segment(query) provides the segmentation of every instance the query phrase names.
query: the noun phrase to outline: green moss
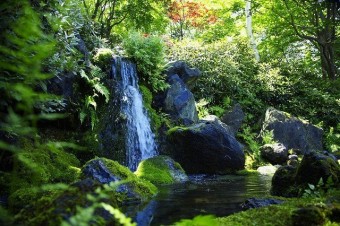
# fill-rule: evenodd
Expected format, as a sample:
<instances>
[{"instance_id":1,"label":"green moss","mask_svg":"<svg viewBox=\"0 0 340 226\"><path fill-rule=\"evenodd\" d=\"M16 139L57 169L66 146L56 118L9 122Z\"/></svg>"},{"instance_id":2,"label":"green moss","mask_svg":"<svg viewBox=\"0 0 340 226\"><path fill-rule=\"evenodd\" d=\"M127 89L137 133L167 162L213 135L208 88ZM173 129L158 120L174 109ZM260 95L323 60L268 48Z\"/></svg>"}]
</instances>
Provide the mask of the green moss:
<instances>
[{"instance_id":1,"label":"green moss","mask_svg":"<svg viewBox=\"0 0 340 226\"><path fill-rule=\"evenodd\" d=\"M171 184L177 181L171 173L170 170L168 163L170 161L168 160L173 161L172 159L166 156L158 156L156 157L144 160L140 163L135 173L138 177L149 181L155 184ZM184 174L185 174L184 170L182 168L179 164L175 162L174 164L175 170L178 170Z\"/></svg>"},{"instance_id":2,"label":"green moss","mask_svg":"<svg viewBox=\"0 0 340 226\"><path fill-rule=\"evenodd\" d=\"M185 131L190 129L188 127L180 126L176 126L171 128L167 131L167 136L171 136L171 134L177 131Z\"/></svg>"},{"instance_id":3,"label":"green moss","mask_svg":"<svg viewBox=\"0 0 340 226\"><path fill-rule=\"evenodd\" d=\"M146 86L142 85L139 86L143 97L143 103L148 112L148 114L151 120L151 123L153 131L157 134L157 132L162 125L166 125L168 128L171 127L171 122L167 116L167 115L161 113L157 113L157 111L153 108L152 107L152 102L153 98L152 93Z\"/></svg>"},{"instance_id":4,"label":"green moss","mask_svg":"<svg viewBox=\"0 0 340 226\"><path fill-rule=\"evenodd\" d=\"M113 58L113 52L111 49L105 48L99 48L96 53L93 57L93 63L100 67L103 71L107 71L110 66L111 62Z\"/></svg>"},{"instance_id":5,"label":"green moss","mask_svg":"<svg viewBox=\"0 0 340 226\"><path fill-rule=\"evenodd\" d=\"M241 176L252 175L257 175L260 173L256 170L248 169L243 169L245 170L240 170L235 173L238 175L243 175Z\"/></svg>"},{"instance_id":6,"label":"green moss","mask_svg":"<svg viewBox=\"0 0 340 226\"><path fill-rule=\"evenodd\" d=\"M285 199L284 203L280 205L274 205L262 208L252 209L234 214L227 217L218 218L219 225L232 225L239 226L250 225L273 226L280 226L293 225L292 216L295 211L300 208L311 207L319 206L322 200L314 199L309 199L295 198L293 199ZM332 224L329 219L326 219L326 223L331 226ZM324 216L326 212L320 212ZM317 210L322 211L322 209Z\"/></svg>"},{"instance_id":7,"label":"green moss","mask_svg":"<svg viewBox=\"0 0 340 226\"><path fill-rule=\"evenodd\" d=\"M122 180L126 180L128 185L131 185L134 191L139 195L142 200L145 200L150 198L154 196L158 191L157 187L148 181L143 179L138 178L135 174L134 174L126 167L121 165L116 161L104 158L100 158L107 167L111 172Z\"/></svg>"}]
</instances>

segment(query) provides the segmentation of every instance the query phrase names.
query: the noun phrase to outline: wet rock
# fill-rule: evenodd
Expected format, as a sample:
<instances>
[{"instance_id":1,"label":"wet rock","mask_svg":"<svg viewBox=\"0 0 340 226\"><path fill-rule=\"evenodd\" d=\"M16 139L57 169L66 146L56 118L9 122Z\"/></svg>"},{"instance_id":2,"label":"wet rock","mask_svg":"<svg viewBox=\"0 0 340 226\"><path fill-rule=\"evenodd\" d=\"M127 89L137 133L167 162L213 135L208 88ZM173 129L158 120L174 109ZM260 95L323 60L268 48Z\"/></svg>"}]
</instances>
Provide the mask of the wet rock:
<instances>
[{"instance_id":1,"label":"wet rock","mask_svg":"<svg viewBox=\"0 0 340 226\"><path fill-rule=\"evenodd\" d=\"M273 144L266 144L260 148L261 156L263 159L274 165L277 164L282 164L286 163L288 155L288 151L286 147L282 144L280 143L277 143Z\"/></svg>"},{"instance_id":2,"label":"wet rock","mask_svg":"<svg viewBox=\"0 0 340 226\"><path fill-rule=\"evenodd\" d=\"M220 121L199 121L201 122L188 127L175 127L168 132L168 139L171 149L170 154L174 159L176 161L180 163L184 170L188 173L199 173L216 174L239 170L244 168L245 158L244 154L240 145L233 135Z\"/></svg>"},{"instance_id":3,"label":"wet rock","mask_svg":"<svg viewBox=\"0 0 340 226\"><path fill-rule=\"evenodd\" d=\"M311 124L291 116L287 113L277 110L273 108L268 108L265 115L265 119L262 126L261 135L266 131L273 131L274 139L278 142L283 144L288 150L292 149L296 150L299 154L303 154L308 153L312 151L322 151L322 142L323 130Z\"/></svg>"},{"instance_id":4,"label":"wet rock","mask_svg":"<svg viewBox=\"0 0 340 226\"><path fill-rule=\"evenodd\" d=\"M94 159L86 164L84 168L82 169L82 173L83 177L88 178L90 178L97 181L102 184L110 183L111 182L115 182L121 180L119 177L113 174L112 173L105 165L103 161L100 159Z\"/></svg>"},{"instance_id":5,"label":"wet rock","mask_svg":"<svg viewBox=\"0 0 340 226\"><path fill-rule=\"evenodd\" d=\"M179 124L183 124L188 125L194 123L198 121L198 114L196 109L194 96L184 83L180 77L176 74L172 75L168 78L168 83L170 84L170 88L167 90L164 102L164 109L166 113L170 114L173 120L178 122Z\"/></svg>"},{"instance_id":6,"label":"wet rock","mask_svg":"<svg viewBox=\"0 0 340 226\"><path fill-rule=\"evenodd\" d=\"M245 201L245 202L241 204L242 209L245 210L256 208L264 207L267 206L271 205L282 204L283 202L282 200L272 199L264 199L254 198L250 198Z\"/></svg>"},{"instance_id":7,"label":"wet rock","mask_svg":"<svg viewBox=\"0 0 340 226\"><path fill-rule=\"evenodd\" d=\"M298 166L299 162L298 157L297 155L290 155L289 154L288 159L287 165L294 166L294 167Z\"/></svg>"},{"instance_id":8,"label":"wet rock","mask_svg":"<svg viewBox=\"0 0 340 226\"><path fill-rule=\"evenodd\" d=\"M245 115L242 109L240 104L235 104L231 110L232 111L230 111L226 113L221 117L221 121L229 126L232 129L234 136L240 128L245 117Z\"/></svg>"},{"instance_id":9,"label":"wet rock","mask_svg":"<svg viewBox=\"0 0 340 226\"><path fill-rule=\"evenodd\" d=\"M196 68L191 68L183 61L176 61L167 69L166 73L168 77L170 77L177 74L189 88L192 88L194 84L194 82L198 79L201 74L200 70Z\"/></svg>"}]
</instances>

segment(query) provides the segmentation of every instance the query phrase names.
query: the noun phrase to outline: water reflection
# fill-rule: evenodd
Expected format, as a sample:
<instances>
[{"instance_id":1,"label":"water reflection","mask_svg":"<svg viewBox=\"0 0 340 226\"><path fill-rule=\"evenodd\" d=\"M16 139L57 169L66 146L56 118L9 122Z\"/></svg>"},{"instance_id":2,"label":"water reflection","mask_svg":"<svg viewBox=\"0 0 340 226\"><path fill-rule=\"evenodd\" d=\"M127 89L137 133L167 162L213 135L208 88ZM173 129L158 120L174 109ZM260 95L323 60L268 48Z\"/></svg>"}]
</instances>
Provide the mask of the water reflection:
<instances>
[{"instance_id":1,"label":"water reflection","mask_svg":"<svg viewBox=\"0 0 340 226\"><path fill-rule=\"evenodd\" d=\"M180 184L168 186L162 186L158 195L149 203L143 207L138 207L137 213L130 209L128 213L140 226L149 225L169 225L181 219L188 219L200 215L212 214L216 216L226 216L242 210L240 205L246 199L254 196L259 197L264 196L269 194L271 177L262 175L240 176L213 176L198 175L194 176L190 176L190 182L184 184Z\"/></svg>"}]
</instances>

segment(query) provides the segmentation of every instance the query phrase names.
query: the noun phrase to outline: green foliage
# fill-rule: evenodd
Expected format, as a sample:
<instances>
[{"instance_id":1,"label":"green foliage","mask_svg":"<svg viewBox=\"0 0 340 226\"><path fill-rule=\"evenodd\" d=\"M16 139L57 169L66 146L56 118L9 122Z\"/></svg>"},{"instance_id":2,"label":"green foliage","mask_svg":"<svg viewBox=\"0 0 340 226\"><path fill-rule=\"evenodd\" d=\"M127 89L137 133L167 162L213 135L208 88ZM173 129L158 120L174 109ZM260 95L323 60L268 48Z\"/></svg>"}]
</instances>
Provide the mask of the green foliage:
<instances>
[{"instance_id":1,"label":"green foliage","mask_svg":"<svg viewBox=\"0 0 340 226\"><path fill-rule=\"evenodd\" d=\"M93 57L93 62L98 66L104 71L108 71L110 68L113 57L113 52L111 49L107 48L100 48L98 49L97 49L95 54Z\"/></svg>"},{"instance_id":2,"label":"green foliage","mask_svg":"<svg viewBox=\"0 0 340 226\"><path fill-rule=\"evenodd\" d=\"M331 127L329 128L329 132L326 133L325 144L327 149L332 152L340 151L340 123L338 123L336 128Z\"/></svg>"},{"instance_id":3,"label":"green foliage","mask_svg":"<svg viewBox=\"0 0 340 226\"><path fill-rule=\"evenodd\" d=\"M164 45L162 41L159 37L151 35L149 36L144 36L137 32L131 32L128 37L124 40L123 45L125 50L129 57L133 58L136 62L138 71L141 73L140 77L151 89L154 92L160 91L166 89L168 86L162 73L164 69L165 65L164 58Z\"/></svg>"},{"instance_id":4,"label":"green foliage","mask_svg":"<svg viewBox=\"0 0 340 226\"><path fill-rule=\"evenodd\" d=\"M246 147L248 151L248 155L252 158L252 162L250 163L248 163L250 168L256 168L261 165L262 161L260 151L261 144L257 141L257 134L252 132L251 128L250 127L247 127L243 128L242 132L237 135L245 142L247 146Z\"/></svg>"},{"instance_id":5,"label":"green foliage","mask_svg":"<svg viewBox=\"0 0 340 226\"><path fill-rule=\"evenodd\" d=\"M302 195L302 197L308 198L309 197L314 198L318 198L325 197L327 193L327 191L333 187L334 187L334 183L332 178L333 177L329 176L325 184L322 178L320 178L319 182L316 184L318 185L308 184L308 188L305 189Z\"/></svg>"},{"instance_id":6,"label":"green foliage","mask_svg":"<svg viewBox=\"0 0 340 226\"><path fill-rule=\"evenodd\" d=\"M204 226L208 225L211 226L215 226L219 225L218 222L213 215L199 215L191 219L183 219L178 222L175 222L174 225L179 226Z\"/></svg>"},{"instance_id":7,"label":"green foliage","mask_svg":"<svg viewBox=\"0 0 340 226\"><path fill-rule=\"evenodd\" d=\"M209 115L209 112L207 108L206 107L207 103L208 105L208 101L203 98L201 99L197 102L195 103L197 111L198 111L198 116L200 119L205 117Z\"/></svg>"},{"instance_id":8,"label":"green foliage","mask_svg":"<svg viewBox=\"0 0 340 226\"><path fill-rule=\"evenodd\" d=\"M262 140L263 144L271 144L275 143L274 137L273 130L269 130L271 131L264 131L261 135Z\"/></svg>"},{"instance_id":9,"label":"green foliage","mask_svg":"<svg viewBox=\"0 0 340 226\"><path fill-rule=\"evenodd\" d=\"M109 199L109 195L110 191L116 190L121 183L111 183L108 185L104 185L103 188L98 188L95 192L95 194L87 194L87 198L92 204L86 207L82 207L78 206L75 214L68 219L68 221L63 221L60 226L86 226L95 222L96 222L96 225L104 225L107 223L101 217L95 216L95 211L98 209L103 209L110 213L114 217L115 221L121 225L126 226L136 226L136 224L132 223L131 219L125 216L118 208L114 208L113 206L102 201L102 200Z\"/></svg>"},{"instance_id":10,"label":"green foliage","mask_svg":"<svg viewBox=\"0 0 340 226\"><path fill-rule=\"evenodd\" d=\"M8 26L8 30L5 30L3 35L6 41L0 43L0 55L1 59L0 66L0 94L2 100L0 104L1 131L6 133L11 137L22 136L24 135L33 137L36 132L36 124L39 119L46 117L44 114L36 114L34 108L37 103L51 99L51 96L41 93L37 91L37 86L42 85L44 80L50 77L48 74L43 73L41 62L48 57L53 50L54 42L50 41L50 37L46 36L40 29L40 22L36 13L24 2L14 4L19 8L19 15L13 23ZM18 149L0 140L1 148L13 151ZM3 19L2 23L7 23L6 18ZM5 6L10 3L3 3Z\"/></svg>"},{"instance_id":11,"label":"green foliage","mask_svg":"<svg viewBox=\"0 0 340 226\"><path fill-rule=\"evenodd\" d=\"M97 66L92 66L90 72L91 73L86 74L85 71L81 70L80 74L81 76L86 82L92 92L87 91L90 94L85 95L84 101L84 105L82 109L79 114L79 118L81 123L83 123L86 117L90 117L92 130L94 129L94 127L98 122L98 117L96 113L97 105L97 100L100 96L105 97L105 100L106 104L109 100L109 98L110 92L100 80L104 76L100 68L96 67Z\"/></svg>"}]
</instances>

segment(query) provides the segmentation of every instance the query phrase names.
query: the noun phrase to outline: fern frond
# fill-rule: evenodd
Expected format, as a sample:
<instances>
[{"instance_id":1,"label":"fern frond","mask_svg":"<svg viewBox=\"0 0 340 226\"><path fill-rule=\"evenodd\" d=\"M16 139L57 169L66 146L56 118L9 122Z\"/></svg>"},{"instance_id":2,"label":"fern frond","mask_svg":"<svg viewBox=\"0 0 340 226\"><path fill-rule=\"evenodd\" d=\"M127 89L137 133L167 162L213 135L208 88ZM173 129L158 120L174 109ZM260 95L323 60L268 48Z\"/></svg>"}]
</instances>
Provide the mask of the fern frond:
<instances>
[{"instance_id":1,"label":"fern frond","mask_svg":"<svg viewBox=\"0 0 340 226\"><path fill-rule=\"evenodd\" d=\"M109 100L109 91L105 86L100 83L96 83L95 85L94 83L94 89L105 97L105 102L107 103Z\"/></svg>"}]
</instances>

